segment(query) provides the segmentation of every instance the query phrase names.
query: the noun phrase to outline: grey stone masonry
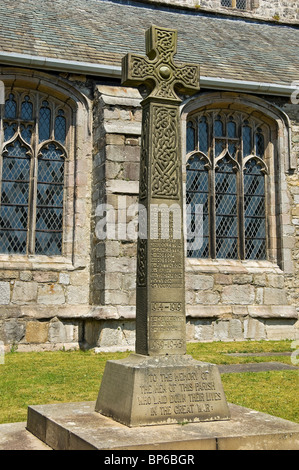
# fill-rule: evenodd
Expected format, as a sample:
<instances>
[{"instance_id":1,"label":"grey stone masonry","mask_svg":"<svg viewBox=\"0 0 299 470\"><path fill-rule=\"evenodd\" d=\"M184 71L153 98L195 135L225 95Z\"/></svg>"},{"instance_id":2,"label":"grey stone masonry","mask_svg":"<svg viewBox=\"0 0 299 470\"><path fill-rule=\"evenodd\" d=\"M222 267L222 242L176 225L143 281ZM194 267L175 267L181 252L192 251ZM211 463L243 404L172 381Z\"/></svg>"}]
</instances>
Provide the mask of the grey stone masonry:
<instances>
[{"instance_id":1,"label":"grey stone masonry","mask_svg":"<svg viewBox=\"0 0 299 470\"><path fill-rule=\"evenodd\" d=\"M290 0L286 1L282 0L245 0L239 3L235 0L163 0L159 0L159 3L201 10L218 12L245 17L259 18L281 22L299 22L299 9L297 0ZM158 3L157 0L143 0L149 3Z\"/></svg>"}]
</instances>

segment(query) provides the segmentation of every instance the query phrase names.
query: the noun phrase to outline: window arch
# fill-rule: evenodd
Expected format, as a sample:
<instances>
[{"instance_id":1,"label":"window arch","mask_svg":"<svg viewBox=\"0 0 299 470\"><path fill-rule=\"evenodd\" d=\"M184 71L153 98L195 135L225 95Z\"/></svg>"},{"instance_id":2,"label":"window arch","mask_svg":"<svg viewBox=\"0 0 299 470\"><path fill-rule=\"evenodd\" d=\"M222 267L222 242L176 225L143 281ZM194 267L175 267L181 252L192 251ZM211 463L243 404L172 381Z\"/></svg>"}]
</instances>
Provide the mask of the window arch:
<instances>
[{"instance_id":1,"label":"window arch","mask_svg":"<svg viewBox=\"0 0 299 470\"><path fill-rule=\"evenodd\" d=\"M0 253L13 254L63 255L64 202L65 196L65 165L68 158L68 132L70 125L71 113L68 107L57 99L33 90L25 90L16 88L7 92L0 130L1 153L0 158L1 190L0 209Z\"/></svg>"},{"instance_id":2,"label":"window arch","mask_svg":"<svg viewBox=\"0 0 299 470\"><path fill-rule=\"evenodd\" d=\"M268 171L265 156L267 125L259 119L242 112L233 112L228 109L208 110L189 116L187 123L187 137L186 198L188 219L187 246L187 256L199 258L245 259L262 260L267 259L266 182ZM195 243L196 234L200 234L201 243ZM201 218L195 217L200 214Z\"/></svg>"}]
</instances>

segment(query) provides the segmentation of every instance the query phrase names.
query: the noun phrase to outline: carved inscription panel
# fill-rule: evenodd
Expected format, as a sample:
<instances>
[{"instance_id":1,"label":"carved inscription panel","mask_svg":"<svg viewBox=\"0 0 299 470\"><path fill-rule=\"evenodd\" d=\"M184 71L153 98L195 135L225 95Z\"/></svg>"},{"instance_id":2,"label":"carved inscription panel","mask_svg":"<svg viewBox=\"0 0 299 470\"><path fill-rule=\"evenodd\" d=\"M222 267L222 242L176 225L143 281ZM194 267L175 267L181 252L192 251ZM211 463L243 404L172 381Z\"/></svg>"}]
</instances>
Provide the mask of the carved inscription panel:
<instances>
[{"instance_id":1,"label":"carved inscription panel","mask_svg":"<svg viewBox=\"0 0 299 470\"><path fill-rule=\"evenodd\" d=\"M166 288L176 288L183 287L183 269L182 242L179 240L151 240L151 248L150 267L151 265L150 279L151 287Z\"/></svg>"},{"instance_id":2,"label":"carved inscription panel","mask_svg":"<svg viewBox=\"0 0 299 470\"><path fill-rule=\"evenodd\" d=\"M217 416L225 398L222 386L214 372L214 369L206 369L203 367L195 367L179 368L173 367L165 370L159 369L149 370L146 379L139 384L135 404L139 413L144 414L154 419L167 419L188 420L192 421L195 416L203 420L208 419L212 415Z\"/></svg>"}]
</instances>

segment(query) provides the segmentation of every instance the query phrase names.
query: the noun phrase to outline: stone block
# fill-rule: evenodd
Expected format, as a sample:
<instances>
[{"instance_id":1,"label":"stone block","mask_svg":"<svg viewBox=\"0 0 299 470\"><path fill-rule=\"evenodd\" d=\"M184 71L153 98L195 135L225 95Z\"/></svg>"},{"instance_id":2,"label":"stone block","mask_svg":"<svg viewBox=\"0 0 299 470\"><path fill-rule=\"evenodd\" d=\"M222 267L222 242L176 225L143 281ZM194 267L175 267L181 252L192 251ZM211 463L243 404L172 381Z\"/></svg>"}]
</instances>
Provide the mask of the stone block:
<instances>
[{"instance_id":1,"label":"stone block","mask_svg":"<svg viewBox=\"0 0 299 470\"><path fill-rule=\"evenodd\" d=\"M237 274L233 275L233 284L240 284L238 285L246 284L250 284L252 281L252 275L250 274Z\"/></svg>"},{"instance_id":2,"label":"stone block","mask_svg":"<svg viewBox=\"0 0 299 470\"><path fill-rule=\"evenodd\" d=\"M282 289L284 286L284 277L283 275L273 274L269 274L267 275L268 281L268 286L270 287Z\"/></svg>"},{"instance_id":3,"label":"stone block","mask_svg":"<svg viewBox=\"0 0 299 470\"><path fill-rule=\"evenodd\" d=\"M195 297L195 302L198 304L210 304L215 305L213 304L218 304L220 300L220 295L218 292L214 291L202 290L204 291L197 291Z\"/></svg>"},{"instance_id":4,"label":"stone block","mask_svg":"<svg viewBox=\"0 0 299 470\"><path fill-rule=\"evenodd\" d=\"M30 343L43 343L47 342L48 338L49 323L47 322L32 321L28 321L26 325L26 329L25 342Z\"/></svg>"},{"instance_id":5,"label":"stone block","mask_svg":"<svg viewBox=\"0 0 299 470\"><path fill-rule=\"evenodd\" d=\"M84 339L87 344L88 347L94 347L99 345L99 340L101 329L101 325L100 321L92 320L86 320L84 324Z\"/></svg>"},{"instance_id":6,"label":"stone block","mask_svg":"<svg viewBox=\"0 0 299 470\"><path fill-rule=\"evenodd\" d=\"M87 284L88 285L84 285L79 288L75 286L70 285L66 287L67 295L67 302L70 304L84 304L89 303L89 285Z\"/></svg>"},{"instance_id":7,"label":"stone block","mask_svg":"<svg viewBox=\"0 0 299 470\"><path fill-rule=\"evenodd\" d=\"M105 304L118 305L127 305L129 301L129 297L128 293L123 291L117 290L113 290L111 291L105 290Z\"/></svg>"},{"instance_id":8,"label":"stone block","mask_svg":"<svg viewBox=\"0 0 299 470\"><path fill-rule=\"evenodd\" d=\"M106 144L109 145L116 145L121 146L119 145L124 145L125 141L125 136L120 135L116 134L107 134L106 137Z\"/></svg>"},{"instance_id":9,"label":"stone block","mask_svg":"<svg viewBox=\"0 0 299 470\"><path fill-rule=\"evenodd\" d=\"M60 273L59 276L59 283L65 285L69 285L70 283L70 275L67 273Z\"/></svg>"},{"instance_id":10,"label":"stone block","mask_svg":"<svg viewBox=\"0 0 299 470\"><path fill-rule=\"evenodd\" d=\"M130 272L133 273L136 271L136 261L134 258L124 257L119 258L113 257L108 257L106 260L106 272L111 273L115 272L128 273Z\"/></svg>"},{"instance_id":11,"label":"stone block","mask_svg":"<svg viewBox=\"0 0 299 470\"><path fill-rule=\"evenodd\" d=\"M295 340L296 332L294 327L295 323L295 320L288 320L284 319L283 321L278 319L270 319L265 321L265 325L267 337L268 340L286 340L284 339Z\"/></svg>"},{"instance_id":12,"label":"stone block","mask_svg":"<svg viewBox=\"0 0 299 470\"><path fill-rule=\"evenodd\" d=\"M230 341L231 340L238 341L238 340L241 341L244 339L243 328L242 322L238 319L230 319L229 322L229 329L228 333Z\"/></svg>"},{"instance_id":13,"label":"stone block","mask_svg":"<svg viewBox=\"0 0 299 470\"><path fill-rule=\"evenodd\" d=\"M244 320L244 338L247 339L257 340L257 341L266 339L267 336L266 333L264 321L252 318L249 318Z\"/></svg>"},{"instance_id":14,"label":"stone block","mask_svg":"<svg viewBox=\"0 0 299 470\"><path fill-rule=\"evenodd\" d=\"M64 323L56 318L54 318L49 324L49 331L48 338L51 343L70 343L78 341L81 339L79 335L79 322L64 321Z\"/></svg>"},{"instance_id":15,"label":"stone block","mask_svg":"<svg viewBox=\"0 0 299 470\"><path fill-rule=\"evenodd\" d=\"M263 304L264 294L264 289L261 287L257 287L256 292L256 304L260 305Z\"/></svg>"},{"instance_id":16,"label":"stone block","mask_svg":"<svg viewBox=\"0 0 299 470\"><path fill-rule=\"evenodd\" d=\"M119 346L122 344L122 331L120 327L117 323L118 322L104 322L106 323L101 326L101 330L99 339L99 343L98 343L100 347Z\"/></svg>"},{"instance_id":17,"label":"stone block","mask_svg":"<svg viewBox=\"0 0 299 470\"><path fill-rule=\"evenodd\" d=\"M228 321L224 321L221 320L214 322L214 335L213 340L216 341L227 341L229 337L229 323Z\"/></svg>"},{"instance_id":18,"label":"stone block","mask_svg":"<svg viewBox=\"0 0 299 470\"><path fill-rule=\"evenodd\" d=\"M32 272L30 271L22 271L24 272L20 272L20 280L23 281L31 281L33 278Z\"/></svg>"},{"instance_id":19,"label":"stone block","mask_svg":"<svg viewBox=\"0 0 299 470\"><path fill-rule=\"evenodd\" d=\"M10 282L2 282L1 280L0 285L0 305L8 305L10 302Z\"/></svg>"},{"instance_id":20,"label":"stone block","mask_svg":"<svg viewBox=\"0 0 299 470\"><path fill-rule=\"evenodd\" d=\"M33 280L39 283L53 283L57 282L58 278L58 274L57 272L41 271L36 271L38 272L33 272Z\"/></svg>"},{"instance_id":21,"label":"stone block","mask_svg":"<svg viewBox=\"0 0 299 470\"><path fill-rule=\"evenodd\" d=\"M253 284L257 286L263 287L267 286L267 278L265 273L260 273L262 274L255 274L253 278Z\"/></svg>"},{"instance_id":22,"label":"stone block","mask_svg":"<svg viewBox=\"0 0 299 470\"><path fill-rule=\"evenodd\" d=\"M90 277L90 273L86 270L78 270L80 271L75 271L70 273L70 283L72 286L76 286L87 285L89 284Z\"/></svg>"},{"instance_id":23,"label":"stone block","mask_svg":"<svg viewBox=\"0 0 299 470\"><path fill-rule=\"evenodd\" d=\"M39 304L56 305L60 305L65 303L65 298L64 291L62 286L58 284L46 284L44 285L40 285L38 289L38 295L37 300Z\"/></svg>"},{"instance_id":24,"label":"stone block","mask_svg":"<svg viewBox=\"0 0 299 470\"><path fill-rule=\"evenodd\" d=\"M19 343L23 338L25 334L25 324L24 322L17 319L10 319L5 322L4 327L4 338L6 343Z\"/></svg>"},{"instance_id":25,"label":"stone block","mask_svg":"<svg viewBox=\"0 0 299 470\"><path fill-rule=\"evenodd\" d=\"M102 288L105 286L105 289L112 290L117 290L121 288L122 280L122 274L120 273L105 273L104 276L105 276L103 281Z\"/></svg>"},{"instance_id":26,"label":"stone block","mask_svg":"<svg viewBox=\"0 0 299 470\"><path fill-rule=\"evenodd\" d=\"M214 280L213 276L205 275L196 275L189 273L186 276L186 287L187 289L200 290L208 290L213 288L214 284Z\"/></svg>"},{"instance_id":27,"label":"stone block","mask_svg":"<svg viewBox=\"0 0 299 470\"><path fill-rule=\"evenodd\" d=\"M265 287L264 290L264 304L267 305L279 305L288 304L285 291L282 289L275 288L269 287Z\"/></svg>"},{"instance_id":28,"label":"stone block","mask_svg":"<svg viewBox=\"0 0 299 470\"><path fill-rule=\"evenodd\" d=\"M228 285L232 284L232 275L221 273L216 273L214 277L215 283L216 284L224 285Z\"/></svg>"},{"instance_id":29,"label":"stone block","mask_svg":"<svg viewBox=\"0 0 299 470\"><path fill-rule=\"evenodd\" d=\"M194 328L194 340L197 341L213 341L214 330L213 326L209 320L197 320L199 321L195 321Z\"/></svg>"},{"instance_id":30,"label":"stone block","mask_svg":"<svg viewBox=\"0 0 299 470\"><path fill-rule=\"evenodd\" d=\"M37 300L37 294L38 286L37 282L15 281L13 288L12 301L12 303L19 304L29 303L34 302Z\"/></svg>"},{"instance_id":31,"label":"stone block","mask_svg":"<svg viewBox=\"0 0 299 470\"><path fill-rule=\"evenodd\" d=\"M224 286L222 294L222 302L225 304L253 304L255 300L255 290L253 286L249 285L233 285L229 286Z\"/></svg>"}]
</instances>

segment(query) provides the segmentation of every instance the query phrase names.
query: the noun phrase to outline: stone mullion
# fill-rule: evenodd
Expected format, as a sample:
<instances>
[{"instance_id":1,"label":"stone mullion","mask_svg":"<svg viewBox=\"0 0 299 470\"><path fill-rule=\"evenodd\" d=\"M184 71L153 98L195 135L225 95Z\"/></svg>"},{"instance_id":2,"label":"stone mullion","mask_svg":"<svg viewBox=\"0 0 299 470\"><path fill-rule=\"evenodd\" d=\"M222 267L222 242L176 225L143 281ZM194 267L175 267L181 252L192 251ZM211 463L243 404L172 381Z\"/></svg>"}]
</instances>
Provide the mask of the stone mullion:
<instances>
[{"instance_id":1,"label":"stone mullion","mask_svg":"<svg viewBox=\"0 0 299 470\"><path fill-rule=\"evenodd\" d=\"M27 238L27 249L29 254L35 254L35 241L36 219L37 188L38 157L38 119L37 119L39 107L39 100L37 96L37 104L35 110L36 115L34 116L35 122L35 128L32 132L33 145L32 143L33 154L31 158L30 178L29 193L28 221Z\"/></svg>"},{"instance_id":2,"label":"stone mullion","mask_svg":"<svg viewBox=\"0 0 299 470\"><path fill-rule=\"evenodd\" d=\"M209 229L209 245L210 243L209 252L211 259L216 259L216 206L215 183L215 149L214 126L214 120L212 120L209 129L209 143L210 154L211 168L209 171Z\"/></svg>"}]
</instances>

